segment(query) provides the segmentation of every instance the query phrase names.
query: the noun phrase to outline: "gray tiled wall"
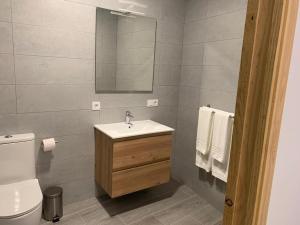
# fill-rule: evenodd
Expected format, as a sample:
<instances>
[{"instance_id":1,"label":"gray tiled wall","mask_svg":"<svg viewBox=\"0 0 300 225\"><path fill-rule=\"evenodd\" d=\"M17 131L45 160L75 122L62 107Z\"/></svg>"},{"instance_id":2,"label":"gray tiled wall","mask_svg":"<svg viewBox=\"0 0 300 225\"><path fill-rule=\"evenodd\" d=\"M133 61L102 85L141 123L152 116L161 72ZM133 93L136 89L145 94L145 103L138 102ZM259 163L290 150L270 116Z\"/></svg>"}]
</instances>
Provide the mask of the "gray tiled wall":
<instances>
[{"instance_id":1,"label":"gray tiled wall","mask_svg":"<svg viewBox=\"0 0 300 225\"><path fill-rule=\"evenodd\" d=\"M246 0L186 0L186 6L184 30L183 51L182 68L180 80L176 143L175 154L173 166L174 176L182 181L192 188L216 207L221 210L223 209L224 195L226 184L221 181L217 180L194 165L195 159L196 134L198 118L198 110L200 106L209 104L213 107L233 112L235 107L239 67L246 10Z\"/></svg>"},{"instance_id":2,"label":"gray tiled wall","mask_svg":"<svg viewBox=\"0 0 300 225\"><path fill-rule=\"evenodd\" d=\"M158 40L156 52L154 91L150 94L95 94L94 70L95 48L95 28L96 6L100 6L112 9L126 8L126 3L120 3L116 0L18 0L0 0L0 135L28 132L34 132L37 137L37 171L42 187L52 184L58 184L64 188L65 203L87 198L94 195L94 149L93 124L124 121L124 112L128 109L132 111L136 119L152 119L176 128L178 97L178 89L181 61L184 15L184 0L138 0L139 3L146 4L148 8L137 8L132 10L141 11L158 19ZM54 136L58 142L57 147L52 154L39 151L41 139ZM156 97L160 99L160 107L150 108L145 107L147 99ZM103 108L100 112L91 111L91 104L92 100L100 100Z\"/></svg>"}]
</instances>

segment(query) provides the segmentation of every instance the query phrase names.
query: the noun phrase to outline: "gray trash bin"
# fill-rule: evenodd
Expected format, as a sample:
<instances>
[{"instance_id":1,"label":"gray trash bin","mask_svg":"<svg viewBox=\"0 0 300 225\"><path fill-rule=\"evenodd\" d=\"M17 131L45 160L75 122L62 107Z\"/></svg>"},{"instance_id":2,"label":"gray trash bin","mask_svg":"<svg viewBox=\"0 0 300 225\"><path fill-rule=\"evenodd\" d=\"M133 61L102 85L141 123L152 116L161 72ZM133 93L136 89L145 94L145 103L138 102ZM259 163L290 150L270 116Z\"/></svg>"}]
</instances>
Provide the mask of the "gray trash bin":
<instances>
[{"instance_id":1,"label":"gray trash bin","mask_svg":"<svg viewBox=\"0 0 300 225\"><path fill-rule=\"evenodd\" d=\"M63 189L60 187L50 187L46 189L43 194L43 216L45 220L54 222L58 222L63 215Z\"/></svg>"}]
</instances>

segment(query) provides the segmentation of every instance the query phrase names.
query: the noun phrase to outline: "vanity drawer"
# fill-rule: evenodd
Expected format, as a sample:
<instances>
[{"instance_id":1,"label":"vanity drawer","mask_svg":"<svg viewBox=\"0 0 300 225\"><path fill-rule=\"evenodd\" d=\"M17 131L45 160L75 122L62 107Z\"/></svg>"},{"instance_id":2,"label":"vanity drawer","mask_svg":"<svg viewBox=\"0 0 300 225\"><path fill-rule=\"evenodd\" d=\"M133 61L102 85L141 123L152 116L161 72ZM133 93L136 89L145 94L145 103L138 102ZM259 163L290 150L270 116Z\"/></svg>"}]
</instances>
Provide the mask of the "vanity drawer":
<instances>
[{"instance_id":1,"label":"vanity drawer","mask_svg":"<svg viewBox=\"0 0 300 225\"><path fill-rule=\"evenodd\" d=\"M171 150L172 144L172 135L160 135L162 136L149 137L130 140L119 142L113 143L113 166L112 164L113 171L117 171L147 164L165 160L170 159Z\"/></svg>"},{"instance_id":2,"label":"vanity drawer","mask_svg":"<svg viewBox=\"0 0 300 225\"><path fill-rule=\"evenodd\" d=\"M147 188L166 183L170 180L170 160L159 162L134 168L120 171L112 173L112 191L111 196L116 197L137 191Z\"/></svg>"}]
</instances>

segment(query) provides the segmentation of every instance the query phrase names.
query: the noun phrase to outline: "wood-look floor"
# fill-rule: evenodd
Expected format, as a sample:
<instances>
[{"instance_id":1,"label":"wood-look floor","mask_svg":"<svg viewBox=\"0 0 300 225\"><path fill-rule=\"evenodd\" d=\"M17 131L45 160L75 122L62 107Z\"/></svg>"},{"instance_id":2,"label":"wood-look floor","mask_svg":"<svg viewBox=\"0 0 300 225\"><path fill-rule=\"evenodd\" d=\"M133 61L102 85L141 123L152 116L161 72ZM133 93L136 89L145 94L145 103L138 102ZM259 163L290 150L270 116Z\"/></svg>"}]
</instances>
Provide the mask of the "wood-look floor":
<instances>
[{"instance_id":1,"label":"wood-look floor","mask_svg":"<svg viewBox=\"0 0 300 225\"><path fill-rule=\"evenodd\" d=\"M64 216L60 222L55 224L64 225L221 225L222 213L217 210L200 197L188 187L184 185L180 185L175 182L170 182L169 184L160 186L128 195L115 199L110 199L107 195L99 199L93 198L76 203L64 206ZM47 225L53 224L42 220L40 224Z\"/></svg>"}]
</instances>

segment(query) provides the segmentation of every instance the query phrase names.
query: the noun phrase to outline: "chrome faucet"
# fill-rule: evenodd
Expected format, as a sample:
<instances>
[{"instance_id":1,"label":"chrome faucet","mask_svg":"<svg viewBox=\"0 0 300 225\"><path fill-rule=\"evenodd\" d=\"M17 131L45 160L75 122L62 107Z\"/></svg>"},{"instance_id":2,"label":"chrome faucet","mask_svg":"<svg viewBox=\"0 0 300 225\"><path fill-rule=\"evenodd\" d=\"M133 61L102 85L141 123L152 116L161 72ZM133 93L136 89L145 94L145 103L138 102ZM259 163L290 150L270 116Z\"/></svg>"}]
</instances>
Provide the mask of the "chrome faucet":
<instances>
[{"instance_id":1,"label":"chrome faucet","mask_svg":"<svg viewBox=\"0 0 300 225\"><path fill-rule=\"evenodd\" d=\"M131 121L133 119L131 118L135 118L134 117L130 111L126 111L125 122L126 124L133 125Z\"/></svg>"}]
</instances>

